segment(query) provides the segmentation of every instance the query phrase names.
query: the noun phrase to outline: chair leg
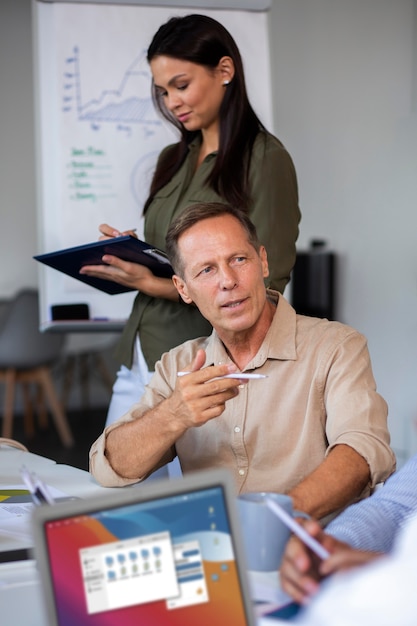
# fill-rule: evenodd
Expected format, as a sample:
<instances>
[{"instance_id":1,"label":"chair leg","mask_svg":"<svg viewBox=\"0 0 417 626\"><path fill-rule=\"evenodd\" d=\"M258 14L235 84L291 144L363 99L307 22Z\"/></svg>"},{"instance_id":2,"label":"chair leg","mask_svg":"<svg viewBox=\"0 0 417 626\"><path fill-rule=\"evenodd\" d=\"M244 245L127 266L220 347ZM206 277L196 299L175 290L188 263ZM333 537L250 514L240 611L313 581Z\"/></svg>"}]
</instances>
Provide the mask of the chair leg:
<instances>
[{"instance_id":1,"label":"chair leg","mask_svg":"<svg viewBox=\"0 0 417 626\"><path fill-rule=\"evenodd\" d=\"M29 386L27 382L22 382L22 388L24 404L24 414L23 418L24 422L24 430L25 436L29 437L33 437L35 433L34 420L33 411L33 407L30 395L30 391Z\"/></svg>"},{"instance_id":2,"label":"chair leg","mask_svg":"<svg viewBox=\"0 0 417 626\"><path fill-rule=\"evenodd\" d=\"M48 427L48 416L47 411L43 389L41 385L37 383L36 396L36 402L38 421L39 426L42 430L46 430Z\"/></svg>"},{"instance_id":3,"label":"chair leg","mask_svg":"<svg viewBox=\"0 0 417 626\"><path fill-rule=\"evenodd\" d=\"M3 423L2 436L6 438L12 438L12 427L14 407L14 402L16 379L16 370L12 369L7 369L5 376L5 391L4 410Z\"/></svg>"},{"instance_id":4,"label":"chair leg","mask_svg":"<svg viewBox=\"0 0 417 626\"><path fill-rule=\"evenodd\" d=\"M42 386L51 409L52 415L57 429L62 442L65 447L71 447L74 443L72 434L64 412L56 394L49 371L46 367L39 367L37 371L39 381Z\"/></svg>"},{"instance_id":5,"label":"chair leg","mask_svg":"<svg viewBox=\"0 0 417 626\"><path fill-rule=\"evenodd\" d=\"M75 363L75 356L68 356L65 365L64 369L64 373L63 386L61 394L61 401L63 408L67 407L69 395L70 393L74 377Z\"/></svg>"}]
</instances>

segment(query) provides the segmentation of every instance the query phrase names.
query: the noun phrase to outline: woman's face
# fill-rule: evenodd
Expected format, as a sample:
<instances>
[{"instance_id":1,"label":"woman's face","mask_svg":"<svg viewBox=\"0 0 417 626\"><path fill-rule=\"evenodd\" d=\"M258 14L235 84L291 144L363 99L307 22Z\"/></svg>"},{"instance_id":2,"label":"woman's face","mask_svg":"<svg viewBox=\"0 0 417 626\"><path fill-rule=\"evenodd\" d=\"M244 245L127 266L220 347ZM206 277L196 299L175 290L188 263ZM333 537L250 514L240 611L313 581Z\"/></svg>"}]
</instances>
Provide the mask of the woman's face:
<instances>
[{"instance_id":1,"label":"woman's face","mask_svg":"<svg viewBox=\"0 0 417 626\"><path fill-rule=\"evenodd\" d=\"M167 108L188 131L200 130L204 131L218 129L219 112L226 88L223 82L230 79L226 65L220 61L218 67L213 70L194 63L165 56L158 56L153 59L150 64L156 90Z\"/></svg>"}]
</instances>

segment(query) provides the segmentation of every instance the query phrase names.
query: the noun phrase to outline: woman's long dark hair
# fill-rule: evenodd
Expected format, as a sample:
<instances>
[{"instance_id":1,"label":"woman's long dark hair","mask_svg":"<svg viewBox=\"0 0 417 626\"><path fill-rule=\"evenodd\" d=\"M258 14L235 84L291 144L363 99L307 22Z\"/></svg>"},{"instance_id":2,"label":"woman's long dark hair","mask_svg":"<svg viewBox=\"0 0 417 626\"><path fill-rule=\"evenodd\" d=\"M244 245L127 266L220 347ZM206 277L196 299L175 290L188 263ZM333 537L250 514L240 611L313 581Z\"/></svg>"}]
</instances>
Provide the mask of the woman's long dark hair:
<instances>
[{"instance_id":1,"label":"woman's long dark hair","mask_svg":"<svg viewBox=\"0 0 417 626\"><path fill-rule=\"evenodd\" d=\"M248 186L248 173L252 148L258 131L264 128L251 106L247 94L243 66L239 50L231 35L218 21L206 16L194 14L188 16L171 18L167 23L161 26L154 36L147 53L148 63L160 55L187 61L212 69L216 68L222 56L229 56L233 60L235 73L225 92L219 115L220 120L219 147L214 167L206 182L217 193L233 206L248 208L250 197ZM152 180L150 194L143 209L145 213L157 191L166 185L182 164L187 154L189 143L202 131L187 131L170 112L165 106L163 100L158 97L154 84L152 92L155 105L162 115L174 125L181 132L181 139L175 149L169 151L164 159L160 161Z\"/></svg>"}]
</instances>

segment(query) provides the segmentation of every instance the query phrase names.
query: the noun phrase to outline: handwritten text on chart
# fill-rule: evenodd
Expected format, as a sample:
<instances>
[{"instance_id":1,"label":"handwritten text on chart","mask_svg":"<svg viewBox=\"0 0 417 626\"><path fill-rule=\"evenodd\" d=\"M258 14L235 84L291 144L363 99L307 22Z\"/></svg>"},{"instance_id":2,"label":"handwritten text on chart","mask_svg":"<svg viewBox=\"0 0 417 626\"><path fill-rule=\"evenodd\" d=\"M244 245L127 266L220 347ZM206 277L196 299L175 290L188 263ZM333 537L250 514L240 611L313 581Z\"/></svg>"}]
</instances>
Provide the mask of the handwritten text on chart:
<instances>
[{"instance_id":1,"label":"handwritten text on chart","mask_svg":"<svg viewBox=\"0 0 417 626\"><path fill-rule=\"evenodd\" d=\"M106 158L105 150L91 146L87 146L83 148L77 147L71 147L70 152L69 159L66 165L67 170L68 190L69 201L77 202L96 202L101 199L116 197L113 186L113 168L110 162Z\"/></svg>"}]
</instances>

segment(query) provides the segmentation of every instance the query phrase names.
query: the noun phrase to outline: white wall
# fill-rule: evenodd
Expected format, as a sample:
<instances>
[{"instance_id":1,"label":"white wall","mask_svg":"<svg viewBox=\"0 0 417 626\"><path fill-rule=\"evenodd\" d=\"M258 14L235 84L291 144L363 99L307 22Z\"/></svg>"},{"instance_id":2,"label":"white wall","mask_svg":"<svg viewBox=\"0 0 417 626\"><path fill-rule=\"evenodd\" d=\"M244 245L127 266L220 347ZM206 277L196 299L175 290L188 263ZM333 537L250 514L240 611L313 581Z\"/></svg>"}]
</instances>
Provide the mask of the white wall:
<instances>
[{"instance_id":1,"label":"white wall","mask_svg":"<svg viewBox=\"0 0 417 626\"><path fill-rule=\"evenodd\" d=\"M390 425L399 463L417 450L417 399L415 378L417 371L417 82L417 0L273 0L270 23L271 28L275 131L286 144L294 159L298 174L303 215L299 247L304 249L312 237L325 237L339 257L338 318L362 331L368 338L378 387L390 405ZM19 286L36 284L36 267L30 256L36 252L35 198L30 0L0 0L0 149L1 229L0 299L11 295ZM16 242L23 239L23 246L17 247Z\"/></svg>"},{"instance_id":2,"label":"white wall","mask_svg":"<svg viewBox=\"0 0 417 626\"><path fill-rule=\"evenodd\" d=\"M21 287L37 285L37 272L36 263L31 256L37 252L36 239L37 233L34 146L34 129L31 15L30 0L1 0L0 5L0 191L0 300L11 296Z\"/></svg>"},{"instance_id":3,"label":"white wall","mask_svg":"<svg viewBox=\"0 0 417 626\"><path fill-rule=\"evenodd\" d=\"M367 336L379 390L389 403L393 444L400 461L417 450L417 402L415 377L417 372L417 132L416 87L417 54L415 1L409 0L275 0L271 13L275 130L290 150L298 171L301 206L303 214L299 247L306 248L311 238L324 237L337 254L339 262L337 311L339 319L357 328Z\"/></svg>"}]
</instances>

